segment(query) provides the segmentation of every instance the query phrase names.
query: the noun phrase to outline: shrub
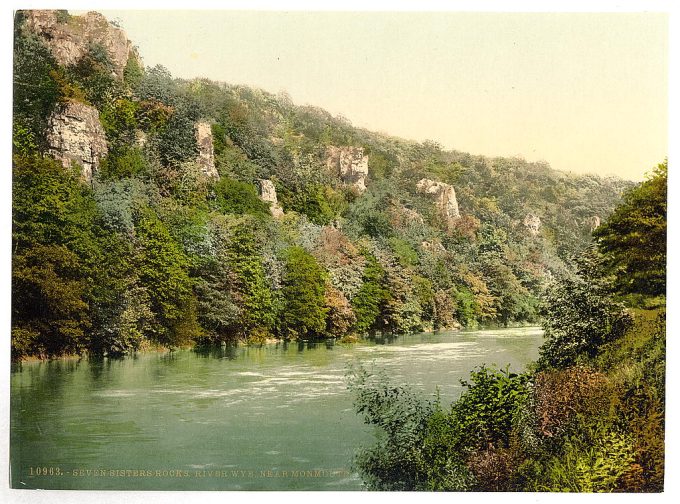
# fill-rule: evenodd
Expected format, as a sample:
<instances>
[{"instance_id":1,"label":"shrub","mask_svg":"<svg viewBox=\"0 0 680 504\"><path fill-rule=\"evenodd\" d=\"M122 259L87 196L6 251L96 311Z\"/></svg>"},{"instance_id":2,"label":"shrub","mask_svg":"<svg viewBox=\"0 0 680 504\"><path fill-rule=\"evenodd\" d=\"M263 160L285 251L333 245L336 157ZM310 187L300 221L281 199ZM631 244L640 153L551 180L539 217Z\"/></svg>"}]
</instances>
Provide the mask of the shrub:
<instances>
[{"instance_id":1,"label":"shrub","mask_svg":"<svg viewBox=\"0 0 680 504\"><path fill-rule=\"evenodd\" d=\"M264 217L270 215L269 208L269 203L263 201L259 198L257 189L254 185L223 177L214 187L215 198L214 203L217 208L223 213L244 214L249 214Z\"/></svg>"},{"instance_id":2,"label":"shrub","mask_svg":"<svg viewBox=\"0 0 680 504\"><path fill-rule=\"evenodd\" d=\"M142 150L136 147L123 146L110 152L102 161L98 173L99 177L103 180L115 180L134 177L148 173L149 167L147 160Z\"/></svg>"},{"instance_id":3,"label":"shrub","mask_svg":"<svg viewBox=\"0 0 680 504\"><path fill-rule=\"evenodd\" d=\"M326 314L328 310L325 306L324 292L325 288L325 273L313 256L300 247L293 247L286 252L285 259L285 273L281 293L283 300L284 306L281 312L279 325L283 335L291 339L304 338L316 338L324 335L324 331L326 327Z\"/></svg>"},{"instance_id":4,"label":"shrub","mask_svg":"<svg viewBox=\"0 0 680 504\"><path fill-rule=\"evenodd\" d=\"M349 302L340 290L336 290L328 281L325 291L325 301L324 306L327 311L326 320L326 331L328 335L336 337L341 337L349 334L356 321L356 317Z\"/></svg>"},{"instance_id":5,"label":"shrub","mask_svg":"<svg viewBox=\"0 0 680 504\"><path fill-rule=\"evenodd\" d=\"M539 372L535 377L533 392L536 418L538 423L537 427L541 435L550 438L563 434L573 427L570 423L579 415L595 415L606 411L609 403L606 376L592 369L582 366L576 366L561 370Z\"/></svg>"},{"instance_id":6,"label":"shrub","mask_svg":"<svg viewBox=\"0 0 680 504\"><path fill-rule=\"evenodd\" d=\"M548 290L544 298L542 312L545 317L543 323L545 342L541 348L539 362L540 366L566 367L581 360L595 357L603 344L618 339L630 325L631 318L622 304L614 301L611 292L611 286L606 280L593 273L593 268L597 268L597 263L592 264L586 255L579 274L561 279L559 283L554 283Z\"/></svg>"},{"instance_id":7,"label":"shrub","mask_svg":"<svg viewBox=\"0 0 680 504\"><path fill-rule=\"evenodd\" d=\"M363 416L366 424L377 427L380 433L374 446L360 450L356 458L356 464L364 482L369 489L397 491L428 489L428 465L423 452L424 435L428 421L433 411L433 403L427 401L407 387L391 385L384 374L371 374L362 367L348 369L348 387L354 395L354 405L357 413Z\"/></svg>"},{"instance_id":8,"label":"shrub","mask_svg":"<svg viewBox=\"0 0 680 504\"><path fill-rule=\"evenodd\" d=\"M568 440L563 447L563 453L550 459L547 464L544 483L538 485L537 489L542 491L559 492L612 492L621 486L623 480L629 476L634 459L633 447L629 436L613 430L603 432L596 438L594 443L582 443L577 440Z\"/></svg>"}]
</instances>

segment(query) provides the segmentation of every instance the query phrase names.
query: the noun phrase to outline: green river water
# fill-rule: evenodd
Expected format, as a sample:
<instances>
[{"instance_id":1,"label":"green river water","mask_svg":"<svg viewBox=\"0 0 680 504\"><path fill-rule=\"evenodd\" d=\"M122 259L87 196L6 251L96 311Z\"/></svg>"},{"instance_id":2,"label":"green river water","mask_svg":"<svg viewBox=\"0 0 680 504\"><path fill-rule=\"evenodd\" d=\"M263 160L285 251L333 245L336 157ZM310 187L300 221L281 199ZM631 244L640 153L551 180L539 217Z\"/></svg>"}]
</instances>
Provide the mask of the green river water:
<instances>
[{"instance_id":1,"label":"green river water","mask_svg":"<svg viewBox=\"0 0 680 504\"><path fill-rule=\"evenodd\" d=\"M118 360L90 361L86 359L28 363L13 367L11 379L11 467L13 488L168 490L361 490L361 481L352 469L352 457L359 446L373 443L373 431L354 413L344 377L348 363L355 362L385 370L395 383L407 384L429 396L439 387L443 403L452 401L461 393L460 378L467 378L471 369L485 362L521 372L527 362L535 359L543 337L539 328L515 328L509 329L415 334L386 341L351 344L301 343L219 348L203 354L189 350L170 353L149 353Z\"/></svg>"}]
</instances>

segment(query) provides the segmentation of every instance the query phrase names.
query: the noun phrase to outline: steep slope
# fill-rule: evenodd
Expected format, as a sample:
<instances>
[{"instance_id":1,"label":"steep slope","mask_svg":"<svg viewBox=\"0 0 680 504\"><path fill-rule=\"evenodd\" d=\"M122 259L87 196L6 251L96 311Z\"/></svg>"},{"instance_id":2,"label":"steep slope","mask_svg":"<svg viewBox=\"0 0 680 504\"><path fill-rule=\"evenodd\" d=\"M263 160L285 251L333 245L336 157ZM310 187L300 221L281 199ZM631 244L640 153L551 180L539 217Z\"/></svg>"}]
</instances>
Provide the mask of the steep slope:
<instances>
[{"instance_id":1,"label":"steep slope","mask_svg":"<svg viewBox=\"0 0 680 504\"><path fill-rule=\"evenodd\" d=\"M166 345L241 339L343 337L354 333L403 332L492 323L536 322L536 304L549 277L569 267L570 255L590 245L592 226L610 213L628 182L557 172L544 163L530 163L520 159L492 158L445 150L432 141L421 144L360 129L315 107L294 105L286 95L208 81L175 79L162 67L143 69L123 32L115 27L88 29L103 18L91 13L82 18L45 11L17 13L15 31L14 184L14 356L75 352L126 353L154 342ZM57 291L67 285L72 306L66 310ZM52 263L36 264L36 253L51 250ZM87 112L87 120L67 122L75 108ZM304 289L291 287L304 279Z\"/></svg>"}]
</instances>

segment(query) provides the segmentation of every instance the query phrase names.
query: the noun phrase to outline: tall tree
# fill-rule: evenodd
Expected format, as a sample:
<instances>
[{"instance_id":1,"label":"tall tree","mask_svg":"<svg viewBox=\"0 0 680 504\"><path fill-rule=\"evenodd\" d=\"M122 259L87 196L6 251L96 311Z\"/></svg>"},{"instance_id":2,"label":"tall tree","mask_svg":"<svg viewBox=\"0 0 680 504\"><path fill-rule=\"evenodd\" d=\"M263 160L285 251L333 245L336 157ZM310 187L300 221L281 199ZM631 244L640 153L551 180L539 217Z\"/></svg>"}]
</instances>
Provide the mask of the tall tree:
<instances>
[{"instance_id":1,"label":"tall tree","mask_svg":"<svg viewBox=\"0 0 680 504\"><path fill-rule=\"evenodd\" d=\"M666 252L667 176L667 160L656 167L649 178L638 186L625 193L622 204L617 207L607 221L593 233L597 241L600 252L604 254L606 264L616 278L616 287L622 293L633 293L651 295L666 295Z\"/></svg>"},{"instance_id":2,"label":"tall tree","mask_svg":"<svg viewBox=\"0 0 680 504\"><path fill-rule=\"evenodd\" d=\"M325 273L313 256L300 247L293 247L287 251L285 265L286 271L283 282L282 293L284 300L284 306L280 318L281 331L288 337L312 338L323 336L326 325L326 314L328 310L325 306Z\"/></svg>"},{"instance_id":3,"label":"tall tree","mask_svg":"<svg viewBox=\"0 0 680 504\"><path fill-rule=\"evenodd\" d=\"M352 298L351 303L357 318L356 329L360 334L376 330L377 321L386 303L390 300L391 296L390 292L385 287L386 277L386 273L373 254L365 253L367 263L362 277L363 283L356 295Z\"/></svg>"},{"instance_id":4,"label":"tall tree","mask_svg":"<svg viewBox=\"0 0 680 504\"><path fill-rule=\"evenodd\" d=\"M187 342L201 335L201 331L196 318L196 300L192 288L192 282L188 274L189 261L179 246L172 238L166 226L152 211L148 210L141 218L135 229L140 249L137 259L137 267L141 284L148 289L152 309L162 324L157 329L155 337L163 344L175 345Z\"/></svg>"}]
</instances>

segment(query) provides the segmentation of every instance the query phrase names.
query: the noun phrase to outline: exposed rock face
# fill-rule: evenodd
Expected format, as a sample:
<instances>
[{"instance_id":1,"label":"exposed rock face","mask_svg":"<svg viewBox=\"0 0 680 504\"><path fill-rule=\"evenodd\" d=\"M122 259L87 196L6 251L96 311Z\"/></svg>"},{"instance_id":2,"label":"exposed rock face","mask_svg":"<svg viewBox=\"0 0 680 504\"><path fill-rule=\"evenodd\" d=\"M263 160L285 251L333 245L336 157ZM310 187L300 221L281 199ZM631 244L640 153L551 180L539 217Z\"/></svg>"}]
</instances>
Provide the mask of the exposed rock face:
<instances>
[{"instance_id":1,"label":"exposed rock face","mask_svg":"<svg viewBox=\"0 0 680 504\"><path fill-rule=\"evenodd\" d=\"M589 223L591 233L601 225L601 220L599 216L595 215L594 215L587 220L588 225Z\"/></svg>"},{"instance_id":2,"label":"exposed rock face","mask_svg":"<svg viewBox=\"0 0 680 504\"><path fill-rule=\"evenodd\" d=\"M536 236L539 234L541 226L541 218L531 213L530 213L525 216L523 223L526 228L531 236Z\"/></svg>"},{"instance_id":3,"label":"exposed rock face","mask_svg":"<svg viewBox=\"0 0 680 504\"><path fill-rule=\"evenodd\" d=\"M148 141L148 138L146 133L141 130L136 130L135 133L135 144L140 148L141 148L145 147Z\"/></svg>"},{"instance_id":4,"label":"exposed rock face","mask_svg":"<svg viewBox=\"0 0 680 504\"><path fill-rule=\"evenodd\" d=\"M104 16L96 12L90 12L81 16L72 16L64 15L54 10L33 10L25 12L25 26L43 40L54 56L58 63L66 66L75 64L86 54L92 45L101 45L106 51L113 66L114 72L117 77L122 78L124 69L130 57L138 58L131 43L123 30L110 24Z\"/></svg>"},{"instance_id":5,"label":"exposed rock face","mask_svg":"<svg viewBox=\"0 0 680 504\"><path fill-rule=\"evenodd\" d=\"M330 172L340 177L343 182L351 185L360 193L366 190L365 180L368 174L368 156L364 155L363 148L359 147L342 147L328 146L326 153L326 166Z\"/></svg>"},{"instance_id":6,"label":"exposed rock face","mask_svg":"<svg viewBox=\"0 0 680 504\"><path fill-rule=\"evenodd\" d=\"M259 196L262 201L270 203L270 211L273 217L277 218L283 216L284 212L278 203L276 190L271 180L265 179L258 180Z\"/></svg>"},{"instance_id":7,"label":"exposed rock face","mask_svg":"<svg viewBox=\"0 0 680 504\"><path fill-rule=\"evenodd\" d=\"M460 214L455 192L454 187L448 184L423 178L417 184L416 188L418 193L430 195L435 201L441 216L449 220L456 220L460 218Z\"/></svg>"},{"instance_id":8,"label":"exposed rock face","mask_svg":"<svg viewBox=\"0 0 680 504\"><path fill-rule=\"evenodd\" d=\"M441 254L446 252L446 250L443 246L439 241L435 239L432 242L428 241L423 241L420 246L425 250L430 252L434 254Z\"/></svg>"},{"instance_id":9,"label":"exposed rock face","mask_svg":"<svg viewBox=\"0 0 680 504\"><path fill-rule=\"evenodd\" d=\"M198 153L197 162L202 172L209 177L219 178L219 175L215 167L214 158L213 139L211 125L205 122L198 122L196 125L195 132L198 149Z\"/></svg>"},{"instance_id":10,"label":"exposed rock face","mask_svg":"<svg viewBox=\"0 0 680 504\"><path fill-rule=\"evenodd\" d=\"M49 120L47 136L48 153L61 162L64 167L70 167L74 161L82 166L82 175L85 180L91 181L93 173L97 170L101 158L107 154L107 144L104 130L99 120L99 114L96 108L72 100L59 110L52 114Z\"/></svg>"}]
</instances>

